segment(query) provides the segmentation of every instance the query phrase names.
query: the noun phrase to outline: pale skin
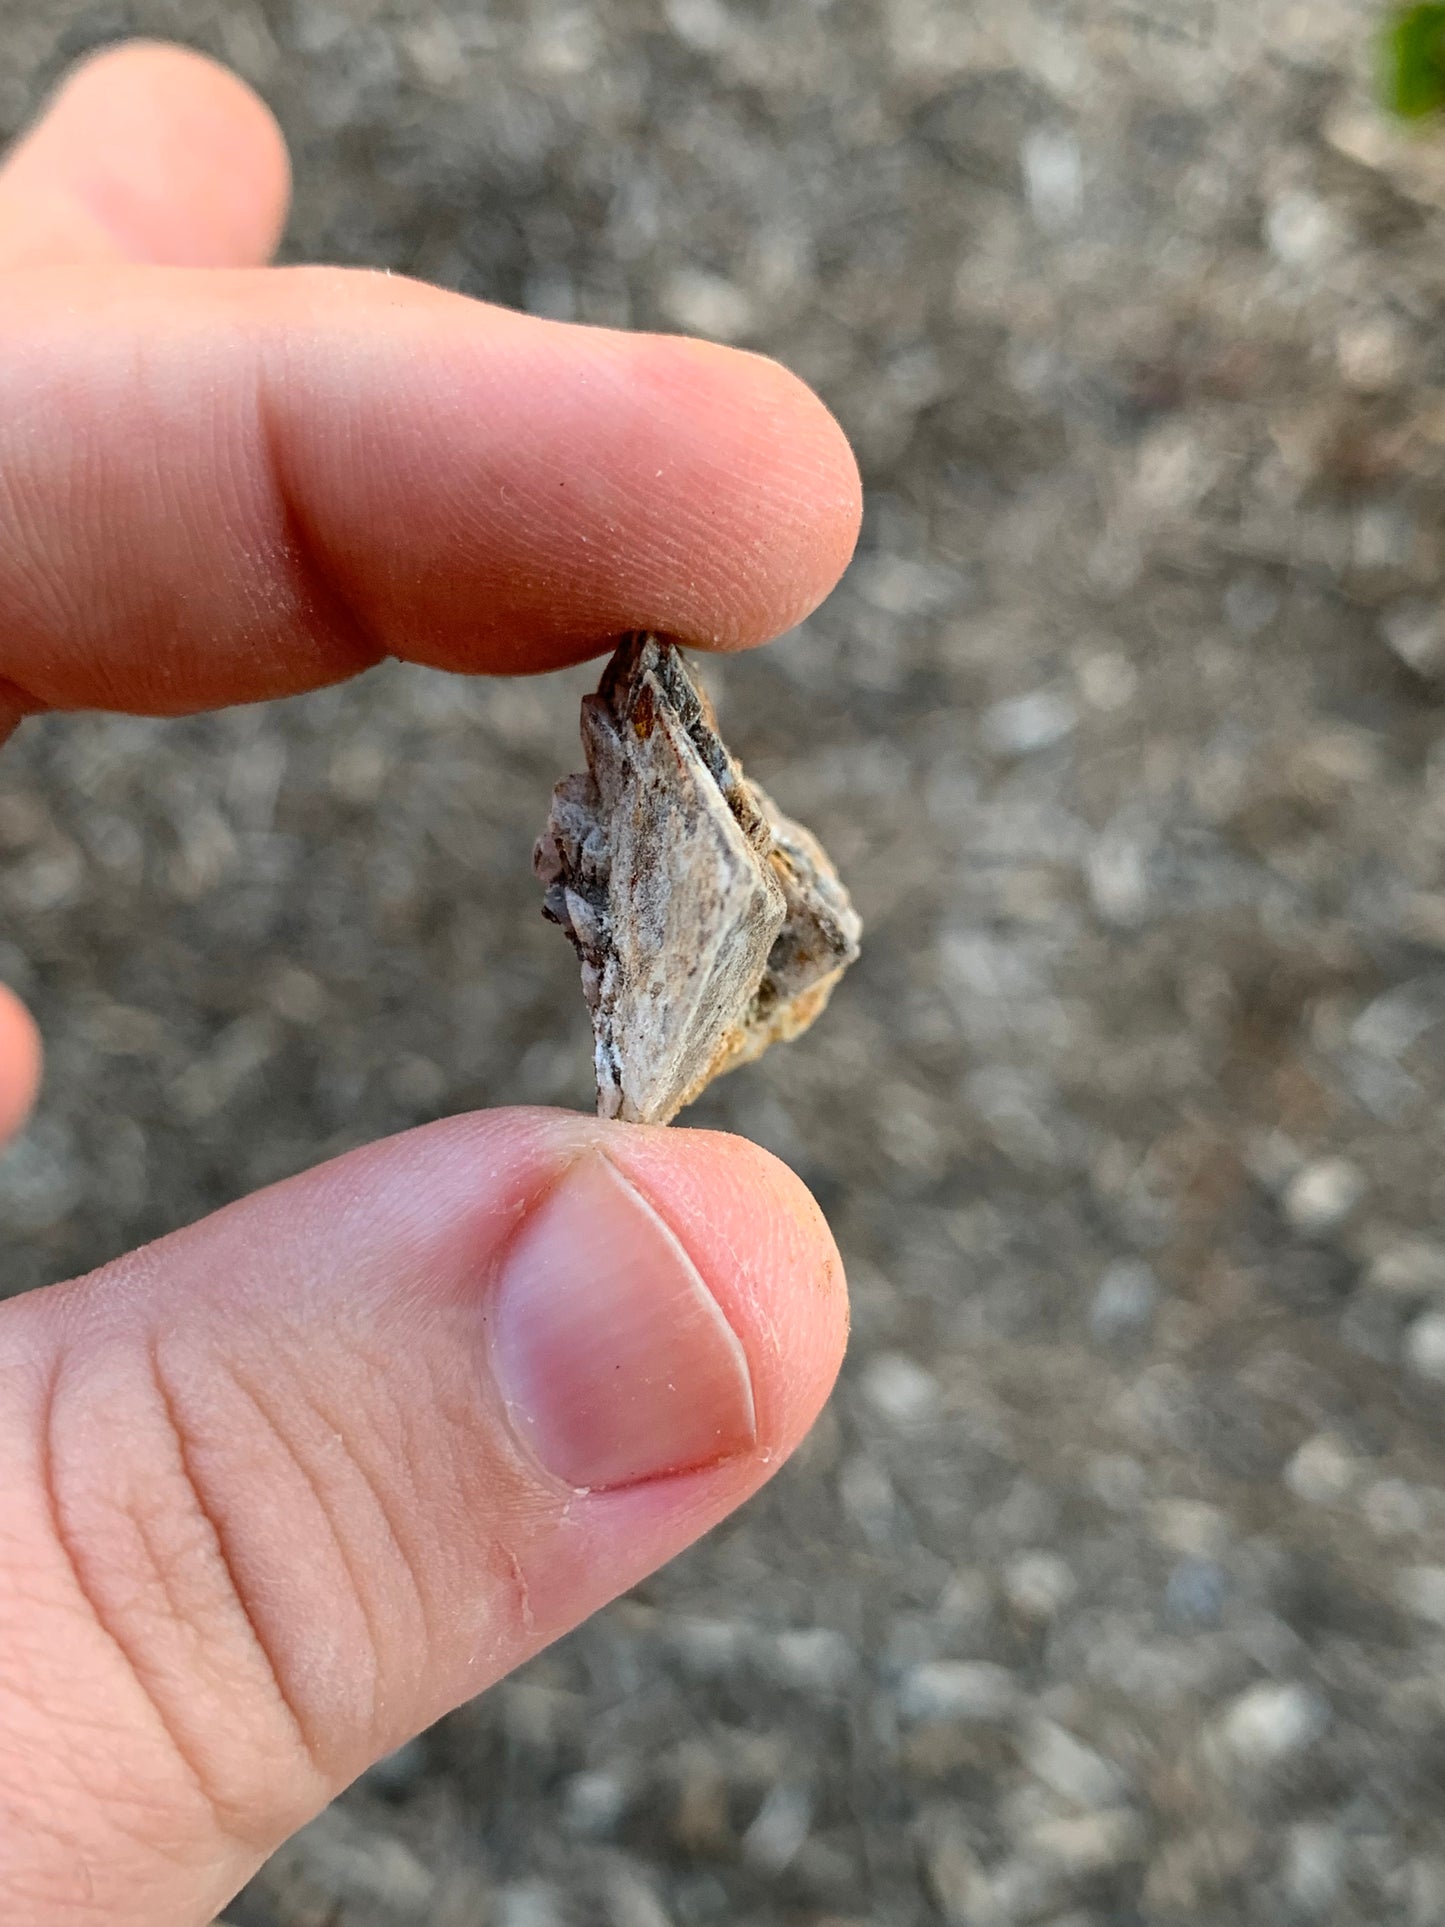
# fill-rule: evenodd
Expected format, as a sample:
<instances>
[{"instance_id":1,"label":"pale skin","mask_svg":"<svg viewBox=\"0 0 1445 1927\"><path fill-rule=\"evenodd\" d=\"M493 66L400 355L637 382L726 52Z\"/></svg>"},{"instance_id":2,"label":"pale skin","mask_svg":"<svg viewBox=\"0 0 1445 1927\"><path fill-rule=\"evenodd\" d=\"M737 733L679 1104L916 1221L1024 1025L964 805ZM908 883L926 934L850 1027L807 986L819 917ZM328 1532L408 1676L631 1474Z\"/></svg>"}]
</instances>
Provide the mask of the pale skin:
<instances>
[{"instance_id":1,"label":"pale skin","mask_svg":"<svg viewBox=\"0 0 1445 1927\"><path fill-rule=\"evenodd\" d=\"M502 1111L447 1119L318 1168L88 1276L0 1306L0 1917L11 1927L186 1927L209 1920L278 1843L376 1758L490 1683L700 1536L768 1478L807 1431L835 1377L847 1325L841 1271L826 1226L796 1178L752 1145L715 1134L606 1125L558 1112ZM285 219L290 173L267 109L224 70L178 49L134 44L79 68L0 171L0 741L30 714L92 707L163 716L304 691L397 657L462 672L540 671L594 654L624 630L654 627L701 648L748 648L784 630L822 600L850 556L860 515L857 473L837 425L805 388L772 362L700 344L542 323L407 281L348 270L265 267ZM614 1411L592 1397L562 1321L534 1312L567 1268L612 1306L627 1358L663 1361ZM0 992L0 1136L21 1129L40 1079L40 1041L25 1009ZM680 1378L688 1410L665 1407Z\"/></svg>"}]
</instances>

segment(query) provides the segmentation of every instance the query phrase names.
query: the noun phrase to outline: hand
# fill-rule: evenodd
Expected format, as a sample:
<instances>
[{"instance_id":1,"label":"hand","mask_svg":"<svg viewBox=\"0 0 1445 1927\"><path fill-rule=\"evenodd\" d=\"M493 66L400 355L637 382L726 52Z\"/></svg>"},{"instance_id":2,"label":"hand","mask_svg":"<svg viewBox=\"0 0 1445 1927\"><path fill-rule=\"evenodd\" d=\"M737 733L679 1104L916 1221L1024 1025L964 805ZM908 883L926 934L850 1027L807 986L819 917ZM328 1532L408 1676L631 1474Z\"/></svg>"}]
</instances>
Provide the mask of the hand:
<instances>
[{"instance_id":1,"label":"hand","mask_svg":"<svg viewBox=\"0 0 1445 1927\"><path fill-rule=\"evenodd\" d=\"M373 1760L506 1672L694 1539L754 1491L802 1437L834 1378L847 1322L838 1260L816 1208L789 1172L746 1142L535 1110L457 1117L360 1151L251 1198L96 1273L0 1307L0 1915L9 1927L159 1927L207 1921L280 1841ZM629 627L658 627L704 648L750 646L799 619L832 586L857 533L857 477L839 430L808 392L772 363L700 344L548 324L371 272L262 268L285 216L286 154L265 108L223 70L173 48L130 46L79 69L0 177L0 735L31 711L96 706L163 715L311 689L393 655L463 671L523 672L577 660ZM0 1007L0 1128L22 1117L39 1071L33 1027L12 999Z\"/></svg>"}]
</instances>

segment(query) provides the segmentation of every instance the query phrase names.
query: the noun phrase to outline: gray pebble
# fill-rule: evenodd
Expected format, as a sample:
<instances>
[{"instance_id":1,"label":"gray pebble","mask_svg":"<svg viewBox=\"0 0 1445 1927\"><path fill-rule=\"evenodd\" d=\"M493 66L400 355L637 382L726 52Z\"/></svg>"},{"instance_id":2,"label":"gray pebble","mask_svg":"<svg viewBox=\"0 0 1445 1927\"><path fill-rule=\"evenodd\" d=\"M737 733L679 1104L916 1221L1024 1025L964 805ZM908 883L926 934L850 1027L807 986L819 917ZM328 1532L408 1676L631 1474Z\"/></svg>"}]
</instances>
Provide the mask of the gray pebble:
<instances>
[{"instance_id":1,"label":"gray pebble","mask_svg":"<svg viewBox=\"0 0 1445 1927\"><path fill-rule=\"evenodd\" d=\"M1010 1717L1018 1700L1018 1686L1009 1670L994 1662L935 1661L913 1667L903 1679L898 1690L898 1706L905 1719L921 1722L950 1721L993 1723Z\"/></svg>"},{"instance_id":2,"label":"gray pebble","mask_svg":"<svg viewBox=\"0 0 1445 1927\"><path fill-rule=\"evenodd\" d=\"M1089 1310L1089 1330L1100 1344L1132 1343L1146 1335L1159 1299L1158 1282L1151 1268L1138 1260L1119 1260L1107 1268L1098 1281Z\"/></svg>"},{"instance_id":3,"label":"gray pebble","mask_svg":"<svg viewBox=\"0 0 1445 1927\"><path fill-rule=\"evenodd\" d=\"M1285 1213L1291 1224L1307 1234L1319 1234L1333 1229L1343 1222L1358 1205L1366 1190L1365 1175L1348 1159L1333 1157L1307 1164L1292 1178L1285 1191L1283 1201Z\"/></svg>"},{"instance_id":4,"label":"gray pebble","mask_svg":"<svg viewBox=\"0 0 1445 1927\"><path fill-rule=\"evenodd\" d=\"M1228 1579L1224 1568L1215 1561L1204 1559L1183 1559L1171 1568L1165 1586L1165 1610L1172 1620L1185 1627L1209 1627L1219 1623L1228 1593Z\"/></svg>"},{"instance_id":5,"label":"gray pebble","mask_svg":"<svg viewBox=\"0 0 1445 1927\"><path fill-rule=\"evenodd\" d=\"M1309 1748L1322 1736L1331 1719L1329 1705L1320 1695L1298 1682L1261 1682L1243 1692L1226 1710L1221 1728L1230 1751L1244 1764L1264 1766L1280 1763Z\"/></svg>"}]
</instances>

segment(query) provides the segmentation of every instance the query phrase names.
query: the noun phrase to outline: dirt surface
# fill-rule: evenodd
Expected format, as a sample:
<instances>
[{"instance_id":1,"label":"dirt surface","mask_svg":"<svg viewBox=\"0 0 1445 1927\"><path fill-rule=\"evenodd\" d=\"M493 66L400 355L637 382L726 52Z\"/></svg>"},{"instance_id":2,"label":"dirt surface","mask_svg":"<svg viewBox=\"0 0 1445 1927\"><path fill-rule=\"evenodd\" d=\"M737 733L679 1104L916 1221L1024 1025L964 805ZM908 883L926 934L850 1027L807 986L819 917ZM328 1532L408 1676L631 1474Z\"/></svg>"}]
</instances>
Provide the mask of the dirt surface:
<instances>
[{"instance_id":1,"label":"dirt surface","mask_svg":"<svg viewBox=\"0 0 1445 1927\"><path fill-rule=\"evenodd\" d=\"M1371 5L1185 0L720 0L84 6L9 0L0 45L0 124L15 126L66 56L125 27L176 33L233 60L277 105L300 175L291 254L384 264L559 317L700 330L778 355L819 387L856 441L871 499L863 549L844 587L801 634L710 676L733 746L780 803L823 834L868 921L867 949L814 1033L720 1084L691 1115L771 1145L816 1187L850 1262L857 1332L841 1390L806 1450L742 1517L561 1647L388 1762L274 1861L234 1910L236 1927L917 1927L1438 1923L1445 1919L1445 1175L1445 726L1445 135L1407 142L1368 107ZM505 687L387 669L342 692L180 725L70 718L27 727L0 765L0 971L37 1003L52 1045L40 1120L0 1167L10 1287L61 1275L340 1148L454 1108L518 1100L587 1103L587 1030L571 950L541 919L527 858L554 778L574 766L580 673Z\"/></svg>"}]
</instances>

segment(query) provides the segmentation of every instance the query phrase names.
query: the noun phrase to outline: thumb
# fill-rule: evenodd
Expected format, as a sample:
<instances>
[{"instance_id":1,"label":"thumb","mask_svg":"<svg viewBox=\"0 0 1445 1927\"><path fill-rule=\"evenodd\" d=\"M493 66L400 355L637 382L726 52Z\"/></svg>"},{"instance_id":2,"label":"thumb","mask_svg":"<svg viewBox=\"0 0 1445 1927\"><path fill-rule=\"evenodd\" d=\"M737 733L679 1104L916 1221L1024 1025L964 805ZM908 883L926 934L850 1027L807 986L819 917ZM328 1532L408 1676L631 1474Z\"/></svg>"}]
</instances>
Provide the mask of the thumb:
<instances>
[{"instance_id":1,"label":"thumb","mask_svg":"<svg viewBox=\"0 0 1445 1927\"><path fill-rule=\"evenodd\" d=\"M262 1193L87 1278L13 1302L0 1313L0 1911L9 1927L185 1927L208 1920L279 1842L371 1761L526 1658L693 1540L754 1491L804 1434L835 1376L847 1320L836 1254L815 1206L789 1171L752 1145L710 1133L618 1126L553 1112L513 1111L449 1120L371 1147Z\"/></svg>"}]
</instances>

